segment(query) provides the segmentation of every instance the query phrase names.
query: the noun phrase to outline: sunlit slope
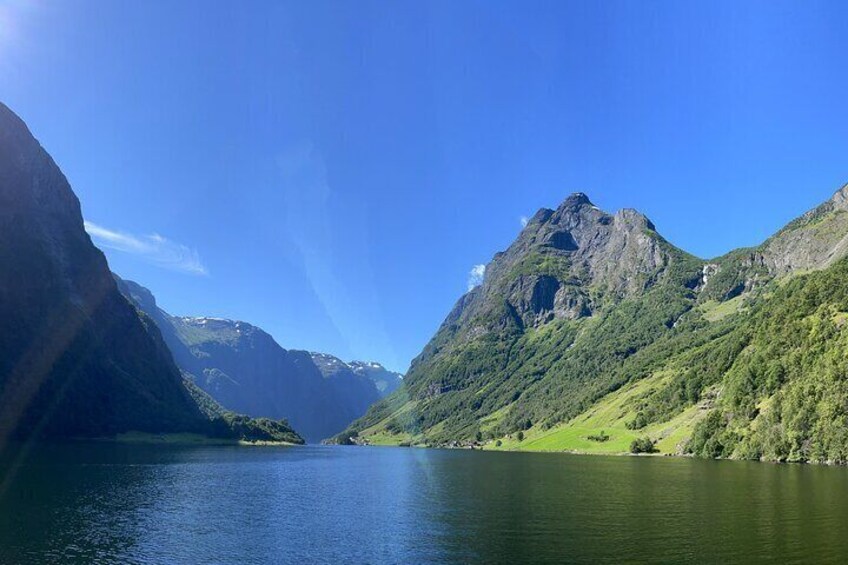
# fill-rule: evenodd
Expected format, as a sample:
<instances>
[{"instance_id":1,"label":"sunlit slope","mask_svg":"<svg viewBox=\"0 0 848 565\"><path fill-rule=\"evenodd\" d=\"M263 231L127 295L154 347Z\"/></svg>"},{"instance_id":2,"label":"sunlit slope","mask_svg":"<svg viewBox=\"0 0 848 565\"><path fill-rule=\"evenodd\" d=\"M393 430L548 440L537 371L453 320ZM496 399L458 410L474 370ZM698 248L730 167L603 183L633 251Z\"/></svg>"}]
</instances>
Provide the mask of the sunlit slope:
<instances>
[{"instance_id":1,"label":"sunlit slope","mask_svg":"<svg viewBox=\"0 0 848 565\"><path fill-rule=\"evenodd\" d=\"M411 369L403 388L375 408L357 424L357 432L366 432L378 423L389 433L411 434L436 444L473 439L484 424L488 434L500 436L535 427L548 429L577 416L605 395L646 374L648 367L656 364L657 351L647 352L651 345L675 335L697 303L697 290L704 282L703 263L665 241L647 218L630 209L611 215L599 210L581 193L570 196L557 210L540 210L506 252L497 254L487 267L485 283L462 298ZM416 410L397 412L408 399L416 400Z\"/></svg>"},{"instance_id":2,"label":"sunlit slope","mask_svg":"<svg viewBox=\"0 0 848 565\"><path fill-rule=\"evenodd\" d=\"M703 418L710 406L709 401L690 406L666 421L648 424L644 428L636 430L629 427L637 414L640 399L665 386L672 375L660 373L625 386L621 389L606 396L593 405L589 410L565 424L546 430L532 428L524 432L524 438L520 442L514 435L502 438L500 446L493 442L487 442L485 448L492 449L538 451L566 451L582 453L615 454L629 453L633 440L648 437L657 442L657 452L663 454L677 454L682 453L695 425Z\"/></svg>"},{"instance_id":3,"label":"sunlit slope","mask_svg":"<svg viewBox=\"0 0 848 565\"><path fill-rule=\"evenodd\" d=\"M649 438L661 453L689 453L719 457L843 461L848 427L842 408L848 400L838 375L847 373L842 296L848 288L843 227L845 188L829 201L788 226L758 248L737 251L714 261L700 261L674 249L643 223L638 234L629 229L624 239L654 238L655 244L633 248L603 244L603 233L594 232L589 243L602 248L578 253L583 239L572 234L565 253L542 248L533 243L550 236L544 227L523 233L515 245L495 258L492 279L462 299L412 368L403 388L374 408L341 438L361 442L437 445L481 445L487 448L615 453L628 452L633 440ZM571 216L556 223L584 229L593 219L613 225L616 221L571 209ZM554 299L538 312L533 307L543 277L551 275ZM515 286L509 282L517 267L535 256L523 279ZM649 259L633 259L633 254L653 254ZM580 302L579 313L566 307ZM614 262L614 266L599 266L597 262Z\"/></svg>"}]
</instances>

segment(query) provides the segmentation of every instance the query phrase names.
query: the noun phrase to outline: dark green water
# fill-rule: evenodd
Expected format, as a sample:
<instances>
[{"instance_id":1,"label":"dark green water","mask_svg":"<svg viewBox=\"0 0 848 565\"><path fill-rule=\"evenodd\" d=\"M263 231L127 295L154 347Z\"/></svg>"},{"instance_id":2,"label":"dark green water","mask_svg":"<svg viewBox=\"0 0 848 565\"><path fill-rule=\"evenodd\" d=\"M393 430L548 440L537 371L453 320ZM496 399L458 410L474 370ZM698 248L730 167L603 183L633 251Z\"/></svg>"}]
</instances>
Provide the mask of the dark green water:
<instances>
[{"instance_id":1,"label":"dark green water","mask_svg":"<svg viewBox=\"0 0 848 565\"><path fill-rule=\"evenodd\" d=\"M191 448L134 446L102 444L39 448L16 466L5 460L0 473L4 481L0 495L0 563L84 562L89 563L441 563L602 562L823 563L848 561L848 469L650 458L616 458L379 448L308 447L302 448Z\"/></svg>"}]
</instances>

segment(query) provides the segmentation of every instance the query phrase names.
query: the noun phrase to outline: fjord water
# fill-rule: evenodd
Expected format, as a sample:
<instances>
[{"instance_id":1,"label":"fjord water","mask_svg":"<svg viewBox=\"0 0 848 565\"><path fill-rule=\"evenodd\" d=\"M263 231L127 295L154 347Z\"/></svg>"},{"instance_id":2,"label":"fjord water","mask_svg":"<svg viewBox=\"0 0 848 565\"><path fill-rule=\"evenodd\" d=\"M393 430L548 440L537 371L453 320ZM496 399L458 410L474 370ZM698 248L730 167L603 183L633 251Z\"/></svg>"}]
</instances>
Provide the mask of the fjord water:
<instances>
[{"instance_id":1,"label":"fjord water","mask_svg":"<svg viewBox=\"0 0 848 565\"><path fill-rule=\"evenodd\" d=\"M659 458L603 457L382 448L330 447L275 448L146 446L106 444L78 444L34 449L3 461L0 500L0 563L84 562L89 563L268 563L621 562L834 562L848 557L848 473L847 469Z\"/></svg>"}]
</instances>

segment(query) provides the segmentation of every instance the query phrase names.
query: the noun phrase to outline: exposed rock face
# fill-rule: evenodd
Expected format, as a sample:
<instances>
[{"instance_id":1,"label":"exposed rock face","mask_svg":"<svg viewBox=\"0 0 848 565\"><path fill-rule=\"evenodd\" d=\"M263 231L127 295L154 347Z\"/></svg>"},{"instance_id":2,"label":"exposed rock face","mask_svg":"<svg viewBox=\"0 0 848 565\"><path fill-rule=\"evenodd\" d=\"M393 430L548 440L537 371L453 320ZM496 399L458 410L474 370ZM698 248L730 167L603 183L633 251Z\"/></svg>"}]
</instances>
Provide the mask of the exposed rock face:
<instances>
[{"instance_id":1,"label":"exposed rock face","mask_svg":"<svg viewBox=\"0 0 848 565\"><path fill-rule=\"evenodd\" d=\"M12 434L56 436L103 436L131 430L155 432L200 430L207 422L184 388L182 379L156 329L146 326L117 290L102 253L94 247L84 229L80 205L63 174L17 116L0 103L0 301L0 443Z\"/></svg>"},{"instance_id":2,"label":"exposed rock face","mask_svg":"<svg viewBox=\"0 0 848 565\"><path fill-rule=\"evenodd\" d=\"M710 274L711 281L705 285L707 295L720 299L732 298L760 286L777 277L803 271L818 270L828 267L848 254L848 185L836 192L831 199L793 221L758 247L736 250L714 261L713 270Z\"/></svg>"},{"instance_id":3,"label":"exposed rock face","mask_svg":"<svg viewBox=\"0 0 848 565\"><path fill-rule=\"evenodd\" d=\"M831 199L790 224L765 243L762 253L764 262L774 274L779 275L802 270L816 270L824 268L841 258L848 252L848 199L848 185L836 192Z\"/></svg>"},{"instance_id":4,"label":"exposed rock face","mask_svg":"<svg viewBox=\"0 0 848 565\"><path fill-rule=\"evenodd\" d=\"M448 325L466 322L474 317L495 319L496 323L487 327L476 324L468 330L474 335L495 327L509 327L514 320L519 329L538 326L554 319L574 319L591 316L594 310L605 303L641 293L664 276L671 262L687 255L670 245L657 234L653 225L645 216L633 210L623 210L613 215L607 214L593 205L584 193L572 194L557 210L541 209L530 221L513 244L505 252L497 254L486 268L486 277L482 287L465 296L445 321Z\"/></svg>"},{"instance_id":5,"label":"exposed rock face","mask_svg":"<svg viewBox=\"0 0 848 565\"><path fill-rule=\"evenodd\" d=\"M156 322L178 365L193 382L227 409L257 417L286 418L308 442L317 442L336 434L352 421L363 414L380 396L372 380L353 372L347 365L331 356L322 356L337 361L339 369L331 374L325 373L314 360L315 355L302 351L284 349L268 334L259 328L245 322L205 317L182 317L172 316L158 307L151 292L134 282L117 279L121 291L140 309Z\"/></svg>"}]
</instances>

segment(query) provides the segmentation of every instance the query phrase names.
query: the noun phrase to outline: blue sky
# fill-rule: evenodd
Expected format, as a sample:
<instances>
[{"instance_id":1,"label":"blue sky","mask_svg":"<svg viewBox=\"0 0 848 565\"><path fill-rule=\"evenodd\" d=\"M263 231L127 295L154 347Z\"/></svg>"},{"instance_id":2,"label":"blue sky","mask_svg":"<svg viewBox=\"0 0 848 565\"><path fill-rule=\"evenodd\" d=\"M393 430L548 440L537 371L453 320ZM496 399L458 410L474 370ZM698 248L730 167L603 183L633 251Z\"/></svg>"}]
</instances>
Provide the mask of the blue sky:
<instances>
[{"instance_id":1,"label":"blue sky","mask_svg":"<svg viewBox=\"0 0 848 565\"><path fill-rule=\"evenodd\" d=\"M0 0L0 99L21 115L66 173L115 271L153 289L163 307L174 314L222 316L250 321L270 331L284 347L326 351L348 359L373 359L404 371L467 286L471 270L508 245L520 230L520 218L557 204L571 192L584 191L602 208L636 207L648 215L670 241L704 258L756 243L848 182L847 11L840 3L732 2L693 4L682 2L252 2L248 11L237 3L92 1L58 2Z\"/></svg>"}]
</instances>

